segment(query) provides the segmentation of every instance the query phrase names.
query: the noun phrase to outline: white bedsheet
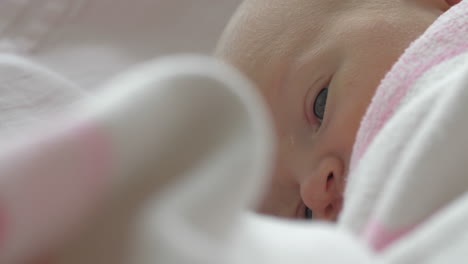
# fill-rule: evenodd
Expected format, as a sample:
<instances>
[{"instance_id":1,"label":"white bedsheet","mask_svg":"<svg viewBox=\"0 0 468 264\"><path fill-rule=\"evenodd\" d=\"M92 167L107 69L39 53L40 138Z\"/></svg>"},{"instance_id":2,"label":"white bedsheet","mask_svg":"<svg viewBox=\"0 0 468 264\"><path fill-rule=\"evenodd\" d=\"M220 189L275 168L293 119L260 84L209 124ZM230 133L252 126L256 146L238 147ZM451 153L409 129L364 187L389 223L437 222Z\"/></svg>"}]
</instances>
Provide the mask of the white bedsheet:
<instances>
[{"instance_id":1,"label":"white bedsheet","mask_svg":"<svg viewBox=\"0 0 468 264\"><path fill-rule=\"evenodd\" d=\"M104 82L132 66L165 55L175 53L199 53L210 54L221 32L240 0L85 0L1 0L0 8L0 135L14 133L17 129L47 118L51 113L56 114L75 102L95 91Z\"/></svg>"},{"instance_id":2,"label":"white bedsheet","mask_svg":"<svg viewBox=\"0 0 468 264\"><path fill-rule=\"evenodd\" d=\"M1 0L0 5L0 52L17 53L63 76L85 90L92 90L108 78L132 65L171 53L211 53L221 32L240 0L128 0Z\"/></svg>"}]
</instances>

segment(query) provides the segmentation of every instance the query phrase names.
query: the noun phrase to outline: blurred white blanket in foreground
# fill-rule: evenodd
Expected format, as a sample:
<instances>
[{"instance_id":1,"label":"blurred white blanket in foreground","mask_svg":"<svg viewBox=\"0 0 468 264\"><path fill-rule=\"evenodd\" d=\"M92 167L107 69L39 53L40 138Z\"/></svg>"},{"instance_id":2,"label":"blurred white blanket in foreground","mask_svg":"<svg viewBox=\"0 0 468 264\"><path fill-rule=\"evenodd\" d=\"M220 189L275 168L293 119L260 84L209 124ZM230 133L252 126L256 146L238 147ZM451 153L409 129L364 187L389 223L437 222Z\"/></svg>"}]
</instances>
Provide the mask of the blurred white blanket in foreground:
<instances>
[{"instance_id":1,"label":"blurred white blanket in foreground","mask_svg":"<svg viewBox=\"0 0 468 264\"><path fill-rule=\"evenodd\" d=\"M246 213L259 196L271 161L273 142L270 123L261 100L250 83L229 67L210 58L194 57L178 57L147 64L120 75L111 81L96 95L81 101L52 122L42 121L39 129L32 127L20 135L4 137L0 155L0 210L0 263L283 263L309 263L310 259L339 263L351 260L365 264L370 255L348 234L325 225L266 219ZM2 58L11 64L24 63L21 59L9 56ZM61 84L61 80L37 73L52 83Z\"/></svg>"}]
</instances>

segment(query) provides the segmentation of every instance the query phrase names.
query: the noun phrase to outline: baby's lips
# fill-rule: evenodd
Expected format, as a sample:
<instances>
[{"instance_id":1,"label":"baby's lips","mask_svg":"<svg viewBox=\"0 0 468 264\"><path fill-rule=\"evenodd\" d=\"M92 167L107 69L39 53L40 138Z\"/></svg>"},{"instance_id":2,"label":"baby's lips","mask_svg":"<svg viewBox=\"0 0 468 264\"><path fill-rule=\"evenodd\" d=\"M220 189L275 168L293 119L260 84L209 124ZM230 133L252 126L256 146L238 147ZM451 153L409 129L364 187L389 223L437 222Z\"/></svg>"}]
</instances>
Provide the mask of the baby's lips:
<instances>
[{"instance_id":1,"label":"baby's lips","mask_svg":"<svg viewBox=\"0 0 468 264\"><path fill-rule=\"evenodd\" d=\"M462 1L460 0L446 0L447 4L450 6L452 6L457 4Z\"/></svg>"}]
</instances>

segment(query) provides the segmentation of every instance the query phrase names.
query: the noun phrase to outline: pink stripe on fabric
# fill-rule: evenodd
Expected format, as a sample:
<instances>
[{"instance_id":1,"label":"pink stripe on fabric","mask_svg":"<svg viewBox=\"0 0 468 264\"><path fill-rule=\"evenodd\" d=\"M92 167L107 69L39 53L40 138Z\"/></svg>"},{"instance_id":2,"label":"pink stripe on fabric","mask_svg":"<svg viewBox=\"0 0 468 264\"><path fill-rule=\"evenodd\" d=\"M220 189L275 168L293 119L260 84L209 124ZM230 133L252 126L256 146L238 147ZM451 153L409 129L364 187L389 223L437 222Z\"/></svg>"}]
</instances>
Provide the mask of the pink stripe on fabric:
<instances>
[{"instance_id":1,"label":"pink stripe on fabric","mask_svg":"<svg viewBox=\"0 0 468 264\"><path fill-rule=\"evenodd\" d=\"M390 96L388 103L391 107L386 108L379 118L376 118L375 126L373 126L368 135L361 143L359 148L356 148L355 159L359 160L365 152L367 148L373 139L383 126L394 113L399 103L406 94L410 86L428 70L438 64L442 62L458 55L468 50L468 44L453 50L450 50L435 57L431 60L424 64L417 67L413 73L409 75L409 76L400 87L395 88L395 93Z\"/></svg>"},{"instance_id":2,"label":"pink stripe on fabric","mask_svg":"<svg viewBox=\"0 0 468 264\"><path fill-rule=\"evenodd\" d=\"M420 38L413 42L391 69L382 81L361 123L353 149L350 165L350 172L353 171L357 164L364 154L376 135L392 115L393 115L401 100L406 94L410 86L430 68L467 50L468 36L468 1L462 1L439 17L426 31Z\"/></svg>"},{"instance_id":3,"label":"pink stripe on fabric","mask_svg":"<svg viewBox=\"0 0 468 264\"><path fill-rule=\"evenodd\" d=\"M417 67L413 73L409 75L408 79L403 83L401 87L396 89L396 91L393 95L389 100L389 104L395 106L398 104L407 92L409 87L428 70L438 64L453 57L462 53L468 49L468 44L466 45L454 50L449 50L445 53L443 53L435 57L431 60L424 64ZM396 109L393 107L391 108L387 108L383 114L381 119L387 120L393 114ZM376 129L376 131L380 130L383 123Z\"/></svg>"},{"instance_id":4,"label":"pink stripe on fabric","mask_svg":"<svg viewBox=\"0 0 468 264\"><path fill-rule=\"evenodd\" d=\"M77 127L75 132L79 138L83 138L84 153L81 154L88 160L84 163L87 165L87 169L86 169L90 187L94 187L103 186L110 174L110 159L111 154L109 138L103 133L103 131L96 126L91 124L87 124L82 127Z\"/></svg>"},{"instance_id":5,"label":"pink stripe on fabric","mask_svg":"<svg viewBox=\"0 0 468 264\"><path fill-rule=\"evenodd\" d=\"M363 236L368 242L373 249L378 252L383 250L394 242L413 230L417 225L399 228L397 230L393 230L386 226L380 221L374 218L370 220L370 221L364 231Z\"/></svg>"},{"instance_id":6,"label":"pink stripe on fabric","mask_svg":"<svg viewBox=\"0 0 468 264\"><path fill-rule=\"evenodd\" d=\"M111 146L108 135L97 124L75 120L76 124L48 129L43 137L37 137L26 144L22 144L10 152L4 152L1 161L4 180L0 197L0 259L17 258L19 252L23 252L21 258L29 258L55 248L61 244L62 240L76 233L86 221L88 215L96 209L111 189ZM21 249L28 249L28 255ZM67 162L63 165L59 163L63 161Z\"/></svg>"},{"instance_id":7,"label":"pink stripe on fabric","mask_svg":"<svg viewBox=\"0 0 468 264\"><path fill-rule=\"evenodd\" d=\"M98 207L105 199L111 189L112 184L111 173L111 146L109 136L100 127L93 123L85 122L65 129L61 134L65 134L68 142L66 144L72 142L76 147L75 151L79 153L77 163L84 168L79 174L82 178L80 188L84 188L82 192L84 204L80 202L69 200L71 206L77 206L76 209L79 213L76 215L80 219L68 219L65 217L59 220L69 220L68 229L62 234L58 234L56 242L52 236L52 241L53 247L61 245L59 240L80 230L82 224L86 223L86 219L92 211ZM49 257L46 263L51 263L52 258Z\"/></svg>"}]
</instances>

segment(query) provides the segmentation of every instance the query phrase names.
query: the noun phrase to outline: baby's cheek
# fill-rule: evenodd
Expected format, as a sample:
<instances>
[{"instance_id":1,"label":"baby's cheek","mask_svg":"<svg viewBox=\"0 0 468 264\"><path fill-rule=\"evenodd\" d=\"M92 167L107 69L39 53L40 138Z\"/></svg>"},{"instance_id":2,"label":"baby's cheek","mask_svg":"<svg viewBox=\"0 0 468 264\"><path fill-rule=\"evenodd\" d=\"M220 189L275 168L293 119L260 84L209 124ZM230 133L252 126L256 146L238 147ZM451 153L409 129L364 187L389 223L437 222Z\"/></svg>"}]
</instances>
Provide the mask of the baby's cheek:
<instances>
[{"instance_id":1,"label":"baby's cheek","mask_svg":"<svg viewBox=\"0 0 468 264\"><path fill-rule=\"evenodd\" d=\"M36 259L35 260L30 262L29 264L58 264L51 255L45 255L47 256L40 257Z\"/></svg>"}]
</instances>

